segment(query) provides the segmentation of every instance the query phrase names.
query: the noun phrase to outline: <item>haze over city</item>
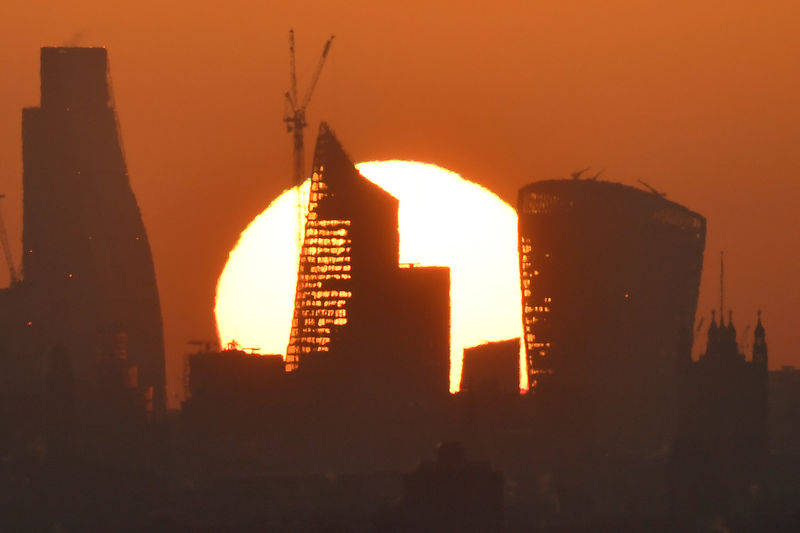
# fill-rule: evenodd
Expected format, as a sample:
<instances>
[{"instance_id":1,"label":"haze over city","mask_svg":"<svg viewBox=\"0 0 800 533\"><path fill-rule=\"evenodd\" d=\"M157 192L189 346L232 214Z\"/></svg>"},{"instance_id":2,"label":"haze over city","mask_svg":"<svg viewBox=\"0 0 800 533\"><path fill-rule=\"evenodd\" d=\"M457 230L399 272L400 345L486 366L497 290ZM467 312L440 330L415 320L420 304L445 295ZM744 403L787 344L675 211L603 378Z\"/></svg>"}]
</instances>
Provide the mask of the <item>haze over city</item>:
<instances>
[{"instance_id":1,"label":"haze over city","mask_svg":"<svg viewBox=\"0 0 800 533\"><path fill-rule=\"evenodd\" d=\"M108 532L463 533L650 531L794 531L800 529L800 336L794 323L800 300L799 202L800 78L800 7L794 3L673 2L660 7L626 0L456 5L438 0L398 4L304 1L276 4L77 0L69 5L7 0L0 13L0 243L7 268L0 268L0 490L5 502L0 531Z\"/></svg>"}]
</instances>

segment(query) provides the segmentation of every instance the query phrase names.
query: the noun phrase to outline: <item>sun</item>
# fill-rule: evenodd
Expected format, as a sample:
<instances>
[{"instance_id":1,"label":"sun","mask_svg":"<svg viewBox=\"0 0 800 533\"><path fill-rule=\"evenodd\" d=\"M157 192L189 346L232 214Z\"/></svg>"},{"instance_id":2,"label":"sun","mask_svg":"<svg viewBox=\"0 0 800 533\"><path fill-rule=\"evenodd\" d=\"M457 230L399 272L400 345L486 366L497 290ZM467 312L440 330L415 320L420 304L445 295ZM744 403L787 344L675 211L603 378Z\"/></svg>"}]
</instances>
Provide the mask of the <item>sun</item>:
<instances>
[{"instance_id":1,"label":"sun","mask_svg":"<svg viewBox=\"0 0 800 533\"><path fill-rule=\"evenodd\" d=\"M517 247L517 215L514 209L488 190L436 165L404 161L363 162L356 166L361 174L399 200L400 262L429 266L448 266L451 271L451 356L450 391L459 390L463 349L486 342L522 337L521 308ZM299 256L299 229L304 222L298 214L297 204L305 205L309 187L307 180L301 187L285 191L247 226L229 257L217 284L215 311L219 339L222 344L235 340L242 346L256 348L262 353L285 354L289 336ZM527 389L527 374L522 352L520 358L520 389Z\"/></svg>"}]
</instances>

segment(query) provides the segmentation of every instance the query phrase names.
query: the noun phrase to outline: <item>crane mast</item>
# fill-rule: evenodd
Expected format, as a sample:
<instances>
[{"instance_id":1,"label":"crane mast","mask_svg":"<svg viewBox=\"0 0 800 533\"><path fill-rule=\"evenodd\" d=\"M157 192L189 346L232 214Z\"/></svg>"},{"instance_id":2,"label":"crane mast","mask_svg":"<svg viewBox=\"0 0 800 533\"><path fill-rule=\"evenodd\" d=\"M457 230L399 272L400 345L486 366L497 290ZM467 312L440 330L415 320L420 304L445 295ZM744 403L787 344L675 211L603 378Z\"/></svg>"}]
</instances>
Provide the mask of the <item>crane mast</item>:
<instances>
[{"instance_id":1,"label":"crane mast","mask_svg":"<svg viewBox=\"0 0 800 533\"><path fill-rule=\"evenodd\" d=\"M325 44L319 61L314 72L311 82L302 100L298 100L297 89L294 32L290 30L289 38L290 52L290 89L285 95L287 105L284 120L288 131L293 133L293 176L292 187L302 184L305 179L304 158L304 145L303 130L307 124L305 118L305 113L313 92L316 86L334 37L330 37Z\"/></svg>"}]
</instances>

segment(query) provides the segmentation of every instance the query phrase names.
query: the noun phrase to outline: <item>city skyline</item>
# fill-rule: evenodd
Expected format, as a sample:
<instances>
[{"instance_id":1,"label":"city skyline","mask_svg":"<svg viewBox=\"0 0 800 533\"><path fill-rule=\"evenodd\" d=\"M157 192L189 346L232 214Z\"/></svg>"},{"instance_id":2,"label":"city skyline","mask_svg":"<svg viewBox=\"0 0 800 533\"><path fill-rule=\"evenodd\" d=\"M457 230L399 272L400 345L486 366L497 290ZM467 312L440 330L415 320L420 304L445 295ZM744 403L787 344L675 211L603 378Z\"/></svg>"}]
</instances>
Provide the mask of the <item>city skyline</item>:
<instances>
[{"instance_id":1,"label":"city skyline","mask_svg":"<svg viewBox=\"0 0 800 533\"><path fill-rule=\"evenodd\" d=\"M307 115L312 128L324 118L337 125L356 160L402 158L437 163L491 189L513 206L517 188L535 179L559 178L588 165L608 179L634 186L639 178L709 219L706 264L726 250L727 301L737 314L741 332L760 307L771 331L771 367L799 363L791 347L799 341L791 320L798 303L795 281L800 270L800 254L784 244L798 241L793 208L800 194L791 175L800 164L791 148L798 136L797 74L791 67L798 39L790 24L799 7L777 1L768 8L675 5L646 9L621 0L601 9L589 5L522 7L508 2L483 19L436 4L391 14L372 4L355 4L347 11L324 5L277 7L270 14L256 6L235 3L222 10L207 6L188 12L180 5L165 7L145 2L122 18L126 5L109 11L88 0L66 9L12 1L5 9L0 68L7 79L17 80L0 90L0 164L6 221L18 262L21 227L20 108L36 104L38 79L36 62L39 46L46 44L108 45L116 100L131 178L150 235L163 307L170 391L179 386L186 340L214 336L213 293L216 280L241 229L290 183L292 138L284 130L282 95L288 84L287 29L296 28L300 86L307 82L324 39L333 32L337 39ZM717 271L705 268L701 285L699 316L707 315L718 299ZM304 14L309 6L320 15L312 21Z\"/></svg>"},{"instance_id":2,"label":"city skyline","mask_svg":"<svg viewBox=\"0 0 800 533\"><path fill-rule=\"evenodd\" d=\"M184 310L193 299L168 297L155 281L161 260L151 250L149 215L140 206L123 141L112 77L115 63L104 46L41 47L40 53L41 104L23 107L23 279L0 291L3 379L0 412L0 481L10 502L1 522L13 530L250 531L524 531L554 527L560 530L701 530L730 526L731 531L777 530L800 519L796 421L800 408L800 369L768 370L774 347L772 321L758 311L749 349L747 320L735 322L728 308L746 316L729 290L744 284L723 262L703 261L707 232L705 213L641 179L638 188L584 167L559 180L521 173L517 212L486 188L436 166L389 160L392 171L379 176L371 164L357 165L326 121L318 127L310 183L280 196L293 200L266 233L285 237L288 247L256 242L254 252L240 254L251 268L234 278L244 290L243 315L284 305L258 294L256 285L282 286L289 278L296 282L285 361L280 355L262 356L231 341L224 350L198 336L190 337L183 384L191 393L178 410L165 410L165 361L161 304ZM466 388L454 395L462 370L457 316L467 307L473 315L471 342L497 323L524 326L522 338L501 339L463 350ZM719 324L696 307L703 274L718 281ZM181 246L199 234L214 251L212 228L228 213L217 205ZM407 256L409 224L423 230L419 256ZM162 213L183 221L192 206L177 202ZM294 132L304 125L305 104L295 111ZM692 361L692 344L703 350L702 331L708 332L704 354ZM180 149L181 140L162 145L155 138L150 148ZM295 266L287 277L265 265ZM530 371L532 393L519 394L525 379ZM200 256L191 273L204 280ZM527 365L514 365L524 346Z\"/></svg>"}]
</instances>

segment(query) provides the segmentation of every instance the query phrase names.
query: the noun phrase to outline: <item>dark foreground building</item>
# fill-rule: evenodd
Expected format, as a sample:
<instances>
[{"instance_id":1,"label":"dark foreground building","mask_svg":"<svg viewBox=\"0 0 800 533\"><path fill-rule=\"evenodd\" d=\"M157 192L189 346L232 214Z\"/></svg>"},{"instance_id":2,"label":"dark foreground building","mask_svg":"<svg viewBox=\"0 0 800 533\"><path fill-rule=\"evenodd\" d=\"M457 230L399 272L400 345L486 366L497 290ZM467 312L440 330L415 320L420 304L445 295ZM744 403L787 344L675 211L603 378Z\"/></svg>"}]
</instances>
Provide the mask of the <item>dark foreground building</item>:
<instances>
[{"instance_id":1,"label":"dark foreground building","mask_svg":"<svg viewBox=\"0 0 800 533\"><path fill-rule=\"evenodd\" d=\"M677 411L677 372L679 361L690 357L691 338L702 265L706 223L703 217L657 194L615 183L592 180L551 180L532 183L519 191L519 248L525 343L532 390L545 411L550 410L558 423L569 413L571 427L562 429L578 441L591 443L616 452L654 450L666 445L674 435Z\"/></svg>"},{"instance_id":2,"label":"dark foreground building","mask_svg":"<svg viewBox=\"0 0 800 533\"><path fill-rule=\"evenodd\" d=\"M377 517L374 530L408 533L426 532L459 533L491 533L504 531L504 477L502 472L495 470L487 463L467 460L462 444L456 442L444 442L439 445L437 461L422 461L413 472L403 477L403 497L395 507L386 510Z\"/></svg>"},{"instance_id":3,"label":"dark foreground building","mask_svg":"<svg viewBox=\"0 0 800 533\"><path fill-rule=\"evenodd\" d=\"M110 84L105 48L41 48L41 106L22 111L23 181L23 280L0 292L0 446L4 460L0 468L0 491L11 499L0 523L2 531L41 531L64 528L74 532L105 529L97 524L133 517L137 505L151 505L158 501L164 475L165 364L160 305L148 238L128 176Z\"/></svg>"},{"instance_id":4,"label":"dark foreground building","mask_svg":"<svg viewBox=\"0 0 800 533\"><path fill-rule=\"evenodd\" d=\"M137 391L151 418L159 419L165 411L165 368L161 312L149 242L127 172L109 80L107 54L104 48L58 48L41 49L41 106L23 110L23 272L24 280L5 294L4 318L11 335L3 349L3 363L15 380L5 383L7 389L38 389L48 371L52 352L57 346L60 359L68 360L80 403L84 391L99 384L115 352L114 344L123 341L126 367L127 383Z\"/></svg>"},{"instance_id":5,"label":"dark foreground building","mask_svg":"<svg viewBox=\"0 0 800 533\"><path fill-rule=\"evenodd\" d=\"M519 395L519 370L520 338L515 338L502 341L490 342L464 349L461 385L461 390L466 393L481 394L496 394Z\"/></svg>"}]
</instances>

